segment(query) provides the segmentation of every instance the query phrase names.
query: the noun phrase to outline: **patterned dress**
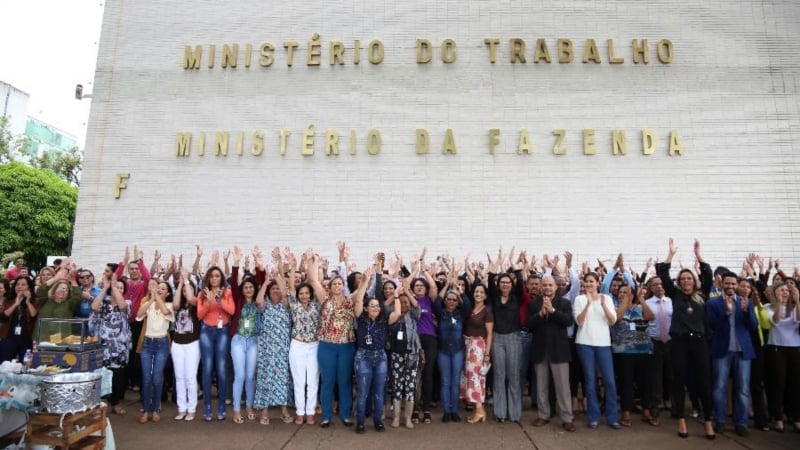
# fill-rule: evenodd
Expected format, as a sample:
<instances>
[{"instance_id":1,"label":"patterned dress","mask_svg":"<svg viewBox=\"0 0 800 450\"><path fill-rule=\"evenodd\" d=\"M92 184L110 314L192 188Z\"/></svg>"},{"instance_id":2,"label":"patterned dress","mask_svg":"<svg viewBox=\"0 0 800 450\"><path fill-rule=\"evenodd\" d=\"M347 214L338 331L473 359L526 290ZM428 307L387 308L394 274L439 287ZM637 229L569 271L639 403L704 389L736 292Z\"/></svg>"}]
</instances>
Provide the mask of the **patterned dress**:
<instances>
[{"instance_id":1,"label":"patterned dress","mask_svg":"<svg viewBox=\"0 0 800 450\"><path fill-rule=\"evenodd\" d=\"M120 311L118 306L112 305L110 296L106 296L101 305L101 309L90 316L90 322L95 333L104 342L103 353L103 366L112 369L126 367L132 344L131 333L128 320L128 316L131 306L131 302L127 300L128 309L124 312Z\"/></svg>"},{"instance_id":2,"label":"patterned dress","mask_svg":"<svg viewBox=\"0 0 800 450\"><path fill-rule=\"evenodd\" d=\"M486 339L481 336L473 336L465 335L466 354L465 359L465 367L460 382L460 397L469 403L484 403L486 394L486 375L481 373L483 366L484 355L486 354ZM484 327L486 322L494 322L492 311L485 307L477 313L473 311L469 317L468 322L473 325Z\"/></svg>"},{"instance_id":3,"label":"patterned dress","mask_svg":"<svg viewBox=\"0 0 800 450\"><path fill-rule=\"evenodd\" d=\"M257 410L272 406L293 404L292 393L293 386L290 373L289 362L289 350L291 337L291 318L289 309L281 303L275 304L268 300L262 319L261 333L258 338L258 355L256 387L254 406Z\"/></svg>"}]
</instances>

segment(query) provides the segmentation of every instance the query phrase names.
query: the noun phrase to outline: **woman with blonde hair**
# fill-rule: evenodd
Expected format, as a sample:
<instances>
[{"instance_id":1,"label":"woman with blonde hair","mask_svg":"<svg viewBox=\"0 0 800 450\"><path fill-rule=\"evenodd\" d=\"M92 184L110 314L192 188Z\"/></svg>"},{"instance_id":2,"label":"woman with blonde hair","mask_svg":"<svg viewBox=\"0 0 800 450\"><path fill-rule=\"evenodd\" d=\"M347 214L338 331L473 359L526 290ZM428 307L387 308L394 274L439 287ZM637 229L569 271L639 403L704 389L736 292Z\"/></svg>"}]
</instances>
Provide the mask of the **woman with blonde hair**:
<instances>
[{"instance_id":1,"label":"woman with blonde hair","mask_svg":"<svg viewBox=\"0 0 800 450\"><path fill-rule=\"evenodd\" d=\"M671 338L671 355L673 370L672 396L673 400L672 414L678 418L678 429L677 433L680 438L688 438L688 430L685 417L685 390L687 374L690 370L694 373L705 422L705 437L710 440L716 439L712 419L712 394L710 380L711 375L708 342L710 335L706 313L705 302L708 298L713 280L713 276L710 265L701 257L699 240L694 242L694 253L700 266L700 282L689 269L683 269L679 272L676 286L670 275L671 262L677 251L674 241L669 238L669 252L665 262L656 264L656 270L668 297L672 298L673 312L669 333Z\"/></svg>"},{"instance_id":2,"label":"woman with blonde hair","mask_svg":"<svg viewBox=\"0 0 800 450\"><path fill-rule=\"evenodd\" d=\"M800 389L796 384L800 377L800 334L797 329L800 322L800 300L797 287L794 283L787 282L783 283L778 282L771 288L775 298L766 308L771 326L766 352L768 406L770 415L773 420L773 431L784 432L783 418L785 414L793 424L796 431L800 431Z\"/></svg>"}]
</instances>

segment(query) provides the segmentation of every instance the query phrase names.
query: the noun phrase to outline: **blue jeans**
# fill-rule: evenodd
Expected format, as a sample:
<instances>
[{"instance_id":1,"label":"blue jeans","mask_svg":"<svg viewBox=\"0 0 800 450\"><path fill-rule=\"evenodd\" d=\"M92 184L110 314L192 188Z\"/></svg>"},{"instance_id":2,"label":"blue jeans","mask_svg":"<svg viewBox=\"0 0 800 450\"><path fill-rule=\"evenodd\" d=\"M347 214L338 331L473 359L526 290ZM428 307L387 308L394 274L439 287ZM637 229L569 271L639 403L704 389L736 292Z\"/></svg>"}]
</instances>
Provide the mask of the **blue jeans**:
<instances>
[{"instance_id":1,"label":"blue jeans","mask_svg":"<svg viewBox=\"0 0 800 450\"><path fill-rule=\"evenodd\" d=\"M749 387L750 383L751 361L743 359L742 352L733 352L729 351L725 357L712 360L712 366L714 383L713 387L714 421L718 423L725 423L726 415L727 382L730 374L733 373L733 389L732 393L733 409L733 419L736 426L747 427L748 423Z\"/></svg>"},{"instance_id":2,"label":"blue jeans","mask_svg":"<svg viewBox=\"0 0 800 450\"><path fill-rule=\"evenodd\" d=\"M583 371L584 379L583 384L588 405L587 417L590 423L600 421L600 410L596 386L596 369L599 368L605 390L605 397L604 406L606 418L609 424L619 422L619 410L617 402L617 396L613 366L613 361L611 347L602 347L577 344L576 347Z\"/></svg>"},{"instance_id":3,"label":"blue jeans","mask_svg":"<svg viewBox=\"0 0 800 450\"><path fill-rule=\"evenodd\" d=\"M460 380L465 360L465 353L463 349L451 355L446 354L440 351L438 354L438 363L441 379L441 396L443 412L446 414L453 414L458 412L459 394Z\"/></svg>"},{"instance_id":4,"label":"blue jeans","mask_svg":"<svg viewBox=\"0 0 800 450\"><path fill-rule=\"evenodd\" d=\"M375 424L380 423L381 419L384 400L387 374L387 359L385 350L371 350L359 349L355 356L355 366L357 385L356 418L359 423L364 423L366 417L367 403L370 402L373 419Z\"/></svg>"},{"instance_id":5,"label":"blue jeans","mask_svg":"<svg viewBox=\"0 0 800 450\"><path fill-rule=\"evenodd\" d=\"M212 372L216 366L218 397L219 401L218 412L225 412L225 400L227 397L227 380L226 361L229 355L229 343L230 341L227 327L219 328L209 326L203 323L200 335L200 346L202 365L202 376L204 401L206 414L211 412L211 388Z\"/></svg>"},{"instance_id":6,"label":"blue jeans","mask_svg":"<svg viewBox=\"0 0 800 450\"><path fill-rule=\"evenodd\" d=\"M168 347L168 341L167 337L159 338L151 338L145 337L142 343L141 355L142 379L141 394L142 402L142 406L146 413L160 412L161 400L164 378L164 369L169 356Z\"/></svg>"},{"instance_id":7,"label":"blue jeans","mask_svg":"<svg viewBox=\"0 0 800 450\"><path fill-rule=\"evenodd\" d=\"M352 385L353 363L355 348L354 343L337 344L320 341L318 347L317 358L322 380L320 399L322 410L322 419L329 422L333 416L334 387L338 385L339 401L339 415L342 420L349 419L352 411Z\"/></svg>"},{"instance_id":8,"label":"blue jeans","mask_svg":"<svg viewBox=\"0 0 800 450\"><path fill-rule=\"evenodd\" d=\"M257 349L257 344L258 336L245 337L235 334L231 341L231 356L233 361L234 377L232 392L232 405L233 411L238 412L241 408L240 404L243 386L245 389L246 406L252 409L254 397Z\"/></svg>"},{"instance_id":9,"label":"blue jeans","mask_svg":"<svg viewBox=\"0 0 800 450\"><path fill-rule=\"evenodd\" d=\"M531 351L533 340L532 333L525 331L520 331L520 339L522 346L522 351L520 363L520 392L524 394L525 383L529 381L530 387L531 403L532 407L537 405L537 392L536 383L537 383L535 371L531 362Z\"/></svg>"}]
</instances>

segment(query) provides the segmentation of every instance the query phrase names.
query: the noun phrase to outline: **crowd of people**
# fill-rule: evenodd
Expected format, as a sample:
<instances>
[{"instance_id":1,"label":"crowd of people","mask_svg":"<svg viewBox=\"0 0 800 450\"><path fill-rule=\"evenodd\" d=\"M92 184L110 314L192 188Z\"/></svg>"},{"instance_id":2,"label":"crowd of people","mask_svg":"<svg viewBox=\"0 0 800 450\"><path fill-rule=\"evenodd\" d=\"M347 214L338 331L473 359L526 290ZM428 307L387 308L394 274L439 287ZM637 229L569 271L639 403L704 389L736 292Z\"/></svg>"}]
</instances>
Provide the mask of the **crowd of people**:
<instances>
[{"instance_id":1,"label":"crowd of people","mask_svg":"<svg viewBox=\"0 0 800 450\"><path fill-rule=\"evenodd\" d=\"M236 425L252 420L268 426L271 408L280 408L280 421L290 423L331 425L334 417L363 434L369 417L376 431L385 431L384 418L391 416L391 428L432 423L435 403L440 402L442 422L485 422L490 413L494 422L520 422L526 389L538 414L533 426L542 427L557 415L564 430L575 432L574 414L585 412L590 429L597 429L603 416L613 430L633 426L632 415L640 412L643 423L659 427L659 410L671 409L680 438L688 437L686 417L702 417L707 440L724 431L730 410L735 433L745 437L750 429L784 431L785 423L800 432L800 301L795 273L784 274L778 262L747 254L738 273L723 267L711 268L694 241L695 268L681 267L673 279L672 262L678 248L671 238L666 258L657 264L652 257L638 273L619 255L612 266L583 264L574 268L572 253L537 259L526 252L491 255L480 261L440 255L428 262L425 250L406 261L396 252L391 263L380 251L362 271L349 261L349 248L340 241L336 265L310 249L297 255L289 249L272 249L269 262L257 245L247 256L239 247L213 254L206 262L198 245L191 265L175 254L164 264L157 250L149 267L140 248L126 249L120 262L107 264L99 277L68 258L31 274L18 259L0 285L0 360L21 359L38 337L48 335L40 318L87 318L89 330L103 340L103 365L114 373L109 401L115 414L126 414L121 401L130 387L141 392L140 423L159 422L166 376L179 410L175 420L192 421L200 411L204 421L226 420L229 405ZM687 390L692 412L687 415Z\"/></svg>"}]
</instances>

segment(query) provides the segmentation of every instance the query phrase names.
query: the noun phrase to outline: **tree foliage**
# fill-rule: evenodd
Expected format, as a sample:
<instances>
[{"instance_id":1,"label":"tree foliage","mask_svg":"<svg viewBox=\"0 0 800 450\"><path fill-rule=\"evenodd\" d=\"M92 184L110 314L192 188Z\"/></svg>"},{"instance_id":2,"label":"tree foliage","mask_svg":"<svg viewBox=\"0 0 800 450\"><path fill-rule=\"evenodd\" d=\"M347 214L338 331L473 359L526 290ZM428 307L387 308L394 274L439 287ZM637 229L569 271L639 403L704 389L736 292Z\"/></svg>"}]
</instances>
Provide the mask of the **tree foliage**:
<instances>
[{"instance_id":1,"label":"tree foliage","mask_svg":"<svg viewBox=\"0 0 800 450\"><path fill-rule=\"evenodd\" d=\"M35 168L50 170L62 179L75 186L79 186L83 159L83 153L77 146L64 151L57 150L37 154L32 150L33 146L29 138L25 136L13 137L8 128L8 119L0 116L0 163L15 161L23 162Z\"/></svg>"},{"instance_id":2,"label":"tree foliage","mask_svg":"<svg viewBox=\"0 0 800 450\"><path fill-rule=\"evenodd\" d=\"M79 186L80 182L80 175L82 167L82 153L77 146L62 152L55 152L43 153L40 155L34 155L31 160L31 166L42 169L48 169L54 172L57 176L75 186Z\"/></svg>"},{"instance_id":3,"label":"tree foliage","mask_svg":"<svg viewBox=\"0 0 800 450\"><path fill-rule=\"evenodd\" d=\"M67 255L68 244L72 231L77 201L77 189L49 170L37 169L18 162L0 164L0 230L0 254L19 250L24 251L26 259L33 268L44 263L47 255Z\"/></svg>"}]
</instances>

